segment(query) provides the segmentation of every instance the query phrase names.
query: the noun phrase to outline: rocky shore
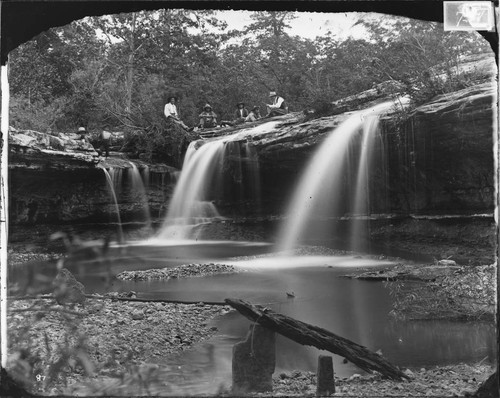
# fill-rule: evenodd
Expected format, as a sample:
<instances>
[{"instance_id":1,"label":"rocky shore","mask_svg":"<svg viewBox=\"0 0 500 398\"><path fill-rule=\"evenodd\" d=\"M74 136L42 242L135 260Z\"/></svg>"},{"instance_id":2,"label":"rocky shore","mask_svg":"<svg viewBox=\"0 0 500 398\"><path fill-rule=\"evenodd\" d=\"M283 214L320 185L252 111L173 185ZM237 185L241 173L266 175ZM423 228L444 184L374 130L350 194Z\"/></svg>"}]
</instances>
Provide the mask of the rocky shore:
<instances>
[{"instance_id":1,"label":"rocky shore","mask_svg":"<svg viewBox=\"0 0 500 398\"><path fill-rule=\"evenodd\" d=\"M120 379L123 375L129 374L132 367L143 364L168 363L168 357L187 349L215 334L218 329L210 323L216 317L228 312L230 307L199 304L188 305L184 304L128 302L107 299L87 299L84 306L78 305L71 307L58 305L51 299L13 300L9 302L8 322L9 364L7 368L10 374L27 387L28 391L35 393L66 394L78 385L86 382L97 383L110 378Z\"/></svg>"},{"instance_id":2,"label":"rocky shore","mask_svg":"<svg viewBox=\"0 0 500 398\"><path fill-rule=\"evenodd\" d=\"M195 277L210 276L220 274L236 273L241 271L230 265L211 263L207 264L193 264L183 265L172 268L152 269L137 271L123 271L116 276L117 279L124 280L142 281L151 280L164 280L189 277Z\"/></svg>"}]
</instances>

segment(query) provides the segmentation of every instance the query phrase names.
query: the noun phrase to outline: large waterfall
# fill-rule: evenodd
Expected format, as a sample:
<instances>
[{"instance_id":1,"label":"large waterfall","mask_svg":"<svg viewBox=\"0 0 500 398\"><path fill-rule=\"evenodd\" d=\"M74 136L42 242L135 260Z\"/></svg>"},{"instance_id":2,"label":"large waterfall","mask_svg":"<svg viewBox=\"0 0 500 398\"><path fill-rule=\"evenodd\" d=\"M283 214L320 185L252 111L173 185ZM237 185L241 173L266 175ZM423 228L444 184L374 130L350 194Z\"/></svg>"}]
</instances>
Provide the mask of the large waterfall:
<instances>
[{"instance_id":1,"label":"large waterfall","mask_svg":"<svg viewBox=\"0 0 500 398\"><path fill-rule=\"evenodd\" d=\"M375 133L378 125L378 115L406 102L404 99L397 102L391 101L382 103L365 110L354 112L342 123L332 131L313 156L301 177L298 183L286 214L286 218L281 228L278 239L278 246L280 250L287 251L295 248L307 238L322 235L317 231L324 227L321 218L341 215L339 209L341 200L351 202L350 214L358 214L369 211L366 207L367 179ZM361 133L361 150L357 168L353 171L348 166L351 162L350 155L351 151L350 147L355 137L359 137ZM351 180L352 173L356 173L357 180L353 194L353 199L344 197L351 194L350 189L345 190L345 179ZM354 226L353 235L359 233L359 226Z\"/></svg>"}]
</instances>

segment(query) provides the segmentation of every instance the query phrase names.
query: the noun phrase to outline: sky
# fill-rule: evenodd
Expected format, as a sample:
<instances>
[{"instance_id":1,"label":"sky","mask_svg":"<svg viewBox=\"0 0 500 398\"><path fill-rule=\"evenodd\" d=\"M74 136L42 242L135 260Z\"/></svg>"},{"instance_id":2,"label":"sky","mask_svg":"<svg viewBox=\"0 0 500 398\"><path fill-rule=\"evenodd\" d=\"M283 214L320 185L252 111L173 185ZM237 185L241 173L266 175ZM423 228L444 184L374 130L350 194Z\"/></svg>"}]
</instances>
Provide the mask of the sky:
<instances>
[{"instance_id":1,"label":"sky","mask_svg":"<svg viewBox=\"0 0 500 398\"><path fill-rule=\"evenodd\" d=\"M313 39L318 36L321 36L330 31L335 34L336 38L340 40L346 39L351 35L356 38L361 38L365 35L362 26L353 26L360 16L366 16L366 13L331 13L309 12L296 12L297 18L290 22L291 28L286 32L292 35L297 35L304 38ZM252 21L250 17L251 12L245 11L219 11L219 17L227 22L229 30L234 29L240 30L246 25L250 24Z\"/></svg>"}]
</instances>

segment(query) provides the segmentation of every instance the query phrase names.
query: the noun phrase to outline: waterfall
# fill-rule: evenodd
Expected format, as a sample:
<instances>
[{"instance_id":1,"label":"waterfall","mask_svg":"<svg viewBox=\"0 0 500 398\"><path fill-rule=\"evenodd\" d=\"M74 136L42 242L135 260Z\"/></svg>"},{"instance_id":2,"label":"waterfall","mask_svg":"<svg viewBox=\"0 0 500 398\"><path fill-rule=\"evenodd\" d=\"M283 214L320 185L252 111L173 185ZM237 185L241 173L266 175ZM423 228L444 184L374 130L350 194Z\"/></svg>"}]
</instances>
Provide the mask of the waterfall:
<instances>
[{"instance_id":1,"label":"waterfall","mask_svg":"<svg viewBox=\"0 0 500 398\"><path fill-rule=\"evenodd\" d=\"M148 228L152 229L150 210L146 190L140 173L137 167L133 162L128 162L131 166L130 173L130 177L132 192L138 194L141 204L143 208L145 220Z\"/></svg>"},{"instance_id":2,"label":"waterfall","mask_svg":"<svg viewBox=\"0 0 500 398\"><path fill-rule=\"evenodd\" d=\"M230 161L241 160L241 153L238 142L245 142L248 148L252 136L273 130L279 122L275 121L238 131L237 133L207 142L200 146L198 142L192 142L187 149L182 169L171 200L166 218L158 234L158 238L167 239L197 239L198 226L222 219L214 203L214 199L224 194L224 174ZM238 174L235 179L240 179L237 183L241 191L243 186L241 165L236 162L236 166L231 171Z\"/></svg>"},{"instance_id":3,"label":"waterfall","mask_svg":"<svg viewBox=\"0 0 500 398\"><path fill-rule=\"evenodd\" d=\"M114 179L112 178L117 176L116 175L113 168L110 169L111 175L105 167L97 166L102 169L105 175L108 184L108 188L114 202L117 217L118 229L118 243L124 243L124 238L122 225L119 207L115 190L115 185L117 182L116 178ZM120 175L121 177L121 172Z\"/></svg>"},{"instance_id":4,"label":"waterfall","mask_svg":"<svg viewBox=\"0 0 500 398\"><path fill-rule=\"evenodd\" d=\"M357 170L357 175L355 188L353 214L351 233L350 246L351 250L357 251L361 250L363 246L362 241L367 234L363 234L363 225L368 224L361 218L370 214L370 200L369 179L370 165L372 165L373 153L379 122L378 116L374 115L368 115L363 122L363 132L361 148Z\"/></svg>"},{"instance_id":5,"label":"waterfall","mask_svg":"<svg viewBox=\"0 0 500 398\"><path fill-rule=\"evenodd\" d=\"M358 166L357 181L354 194L355 199L354 212L368 211L366 192L367 188L366 171L370 168L369 161L369 151L373 144L371 131L377 126L376 116L408 101L404 98L397 101L388 101L365 110L354 112L342 123L330 132L328 136L311 159L296 187L286 214L286 218L281 228L278 238L278 246L280 250L291 250L304 241L305 237L317 236L322 225L321 219L332 215L339 216L341 199L350 203L349 191L344 188L346 179L355 174L347 167L353 139L362 133L364 150L360 157L361 162Z\"/></svg>"}]
</instances>

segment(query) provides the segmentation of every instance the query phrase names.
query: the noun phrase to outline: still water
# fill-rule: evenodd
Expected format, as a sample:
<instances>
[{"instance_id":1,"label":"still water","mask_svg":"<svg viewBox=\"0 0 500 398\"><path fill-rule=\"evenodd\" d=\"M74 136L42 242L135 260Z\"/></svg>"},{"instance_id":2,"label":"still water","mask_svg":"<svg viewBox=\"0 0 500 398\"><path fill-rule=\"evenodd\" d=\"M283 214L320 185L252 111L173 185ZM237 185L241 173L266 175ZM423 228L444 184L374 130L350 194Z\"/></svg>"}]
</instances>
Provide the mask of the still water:
<instances>
[{"instance_id":1,"label":"still water","mask_svg":"<svg viewBox=\"0 0 500 398\"><path fill-rule=\"evenodd\" d=\"M423 367L485 360L490 362L495 360L495 328L491 324L449 322L445 321L397 322L390 316L392 298L384 283L349 279L341 277L360 269L374 269L392 264L389 260L374 260L366 256L280 256L273 253L270 244L235 242L199 242L195 244L191 241L167 245L153 242L113 248L108 268L114 275L124 270L171 267L182 264L215 262L235 265L241 272L201 278L172 279L167 281L136 282L112 280L111 291L136 291L139 298L156 298L195 301L222 301L227 297L244 299L256 304L263 304L276 311L308 323L322 327L376 351L381 350L383 356L393 363L403 367ZM168 361L169 377L182 394L216 393L221 386L230 386L232 346L245 337L252 323L238 313L232 312L215 320L214 325L219 329L216 336ZM323 352L311 347L305 347L283 337L278 337L276 352L277 360L276 373L295 370L315 371L318 355ZM106 291L104 277L107 272L99 262L82 259L68 266L86 287L87 293ZM341 357L334 355L334 367L336 375L343 377L362 372L350 363L344 364ZM293 292L295 297L288 297L286 292Z\"/></svg>"}]
</instances>

